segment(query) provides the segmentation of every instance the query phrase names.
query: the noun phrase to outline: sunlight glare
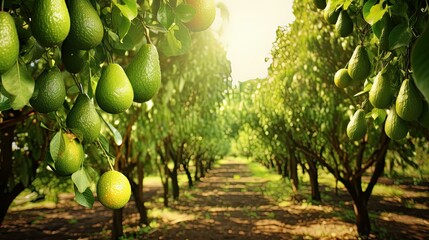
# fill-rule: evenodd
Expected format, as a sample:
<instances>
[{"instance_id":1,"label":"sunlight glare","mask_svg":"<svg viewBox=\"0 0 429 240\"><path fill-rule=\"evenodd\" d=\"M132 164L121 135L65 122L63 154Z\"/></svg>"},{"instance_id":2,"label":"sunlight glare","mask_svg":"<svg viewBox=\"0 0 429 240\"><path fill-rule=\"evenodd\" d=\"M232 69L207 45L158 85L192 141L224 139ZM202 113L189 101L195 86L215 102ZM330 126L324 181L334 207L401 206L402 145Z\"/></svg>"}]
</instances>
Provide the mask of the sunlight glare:
<instances>
[{"instance_id":1,"label":"sunlight glare","mask_svg":"<svg viewBox=\"0 0 429 240\"><path fill-rule=\"evenodd\" d=\"M285 26L291 23L294 19L292 12L292 0L267 0L263 1L257 0L219 0L228 7L229 13L229 22L226 27L225 36L227 54L232 66L232 77L234 82L266 77L269 63L264 60L270 56L272 44L275 40L278 26Z\"/></svg>"}]
</instances>

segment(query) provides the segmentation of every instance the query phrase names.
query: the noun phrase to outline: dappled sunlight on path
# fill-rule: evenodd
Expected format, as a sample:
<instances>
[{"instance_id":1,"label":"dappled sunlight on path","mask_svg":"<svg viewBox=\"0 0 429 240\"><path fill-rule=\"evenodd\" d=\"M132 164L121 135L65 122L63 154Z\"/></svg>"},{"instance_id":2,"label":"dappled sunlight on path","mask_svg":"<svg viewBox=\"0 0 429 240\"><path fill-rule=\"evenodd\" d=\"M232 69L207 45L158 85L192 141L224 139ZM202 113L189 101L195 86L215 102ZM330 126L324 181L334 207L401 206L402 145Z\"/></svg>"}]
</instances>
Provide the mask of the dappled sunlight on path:
<instances>
[{"instance_id":1,"label":"dappled sunlight on path","mask_svg":"<svg viewBox=\"0 0 429 240\"><path fill-rule=\"evenodd\" d=\"M335 238L334 232L344 237L354 238L354 229L352 224L345 224L341 221L341 226L336 226L334 218L328 221L320 221L320 217L326 214L325 209L314 206L306 206L304 210L299 206L280 207L275 201L264 195L262 189L268 180L253 176L246 161L234 158L222 160L220 166L210 171L208 175L199 183L196 188L189 191L182 197L180 201L172 205L171 210L189 215L181 220L165 221L165 225L152 232L146 239L302 239L306 236L320 238Z\"/></svg>"}]
</instances>

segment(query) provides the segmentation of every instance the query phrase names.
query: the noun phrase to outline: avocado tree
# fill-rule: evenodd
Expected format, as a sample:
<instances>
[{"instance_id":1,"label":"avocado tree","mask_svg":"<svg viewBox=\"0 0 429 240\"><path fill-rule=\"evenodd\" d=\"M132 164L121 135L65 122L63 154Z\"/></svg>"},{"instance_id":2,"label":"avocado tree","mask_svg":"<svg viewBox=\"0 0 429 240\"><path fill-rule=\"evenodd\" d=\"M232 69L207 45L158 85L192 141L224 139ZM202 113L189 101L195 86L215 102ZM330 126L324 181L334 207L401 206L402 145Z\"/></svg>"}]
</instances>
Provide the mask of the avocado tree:
<instances>
[{"instance_id":1,"label":"avocado tree","mask_svg":"<svg viewBox=\"0 0 429 240\"><path fill-rule=\"evenodd\" d=\"M172 59L163 59L161 65L164 80L168 81L161 90L159 95L154 100L154 124L162 125L162 132L160 140L157 145L157 151L163 164L162 171L166 173L164 177L171 179L174 200L179 198L178 171L181 165L183 166L191 186L192 179L188 168L189 162L193 156L200 155L199 158L210 149L211 138L217 137L209 132L222 130L210 125L217 124L215 119L219 119L217 110L224 97L224 92L230 87L230 65L226 58L226 54L218 41L211 33L198 33L193 35L195 41L191 50L185 55ZM212 148L214 157L217 148ZM171 161L173 163L171 170L168 166ZM215 142L221 142L222 138ZM164 186L168 187L166 181ZM198 164L202 164L201 159Z\"/></svg>"},{"instance_id":2,"label":"avocado tree","mask_svg":"<svg viewBox=\"0 0 429 240\"><path fill-rule=\"evenodd\" d=\"M411 149L409 143L411 136L417 137L422 136L411 131L407 142L400 143L396 141L406 138L409 129L420 129L416 132L424 132L426 110L422 107L427 104L423 100L422 94L416 88L423 79L428 79L422 74L411 74L419 71L423 68L421 59L421 54L416 52L416 48L424 52L424 48L419 38L424 38L424 30L428 24L427 1L369 1L365 2L353 1L328 1L326 7L321 7L328 22L336 24L335 29L337 33L342 29L347 28L357 29L358 44L346 65L348 77L360 87L360 90L352 90L351 93L361 97L355 99L360 101L363 110L357 110L347 127L347 134L351 141L358 140L362 146L371 140L370 135L365 135L366 119L362 116L367 112L374 120L373 124L380 132L380 141L387 142L379 147L381 153L388 145L388 137L396 142L391 143L392 149L398 151L403 156L409 156ZM383 171L385 163L385 156L373 154L363 168L358 168L360 172L375 163L375 168L370 183L362 195L365 200L361 208L365 207L371 194L372 185L377 181L377 176ZM365 214L359 215L359 205L355 209L359 234L366 235L370 232L369 222ZM334 18L340 12L351 16L351 21L344 21L344 17ZM359 198L360 194L352 195L355 187L345 184L354 199ZM359 193L361 185L359 180L356 185ZM410 64L414 58L413 66ZM398 147L399 144L406 147Z\"/></svg>"},{"instance_id":3,"label":"avocado tree","mask_svg":"<svg viewBox=\"0 0 429 240\"><path fill-rule=\"evenodd\" d=\"M75 201L90 208L94 201L91 184L98 179L91 172L102 174L102 179L122 179L126 187L131 184L131 191L110 191L117 185L110 185L107 180L97 186L99 201L107 207L121 209L129 199L131 192L138 192L134 186L141 184L141 174L127 174L127 180L123 180L121 171L128 167L130 173L139 162L156 158L150 150L139 148L140 152L128 154L133 138L140 139L143 135L137 135L129 129L145 123L140 117L148 116L146 104L158 91L161 86L161 68L159 57L166 59L185 54L192 46L190 31L202 31L208 28L214 20L215 6L213 0L183 1L145 1L129 0L125 1L91 0L70 1L58 0L37 0L23 1L2 1L0 15L0 33L2 40L0 46L1 86L0 103L1 161L0 198L2 202L0 216L2 221L13 199L31 183L41 171L47 171L45 166L58 175L66 175L71 178L75 191ZM81 149L85 150L86 156L79 154ZM127 166L125 160L134 163ZM169 77L167 81L176 81Z\"/></svg>"},{"instance_id":4,"label":"avocado tree","mask_svg":"<svg viewBox=\"0 0 429 240\"><path fill-rule=\"evenodd\" d=\"M417 120L424 126L422 110L417 109L425 104L414 83L407 80L412 78L410 60L413 41L421 35L427 22L427 4L423 1L400 2L396 1L300 1L294 3L294 13L297 20L289 26L278 30L276 41L273 45L271 64L268 79L261 83L258 93L262 97L264 91L278 96L280 108L270 110L280 112L284 119L285 132L276 132L291 152L306 160L302 166L309 170L312 185L317 183L317 167L324 168L343 184L352 198L358 233L363 236L368 236L371 230L367 205L374 187L383 172L388 152L397 153L407 159L412 159L413 146L426 130L419 124ZM265 115L268 119L274 114L261 112L256 116L259 122L264 122ZM370 181L363 185L362 178L363 174L370 174ZM271 106L261 100L261 107ZM388 28L386 23L392 20L392 25ZM319 12L316 7L325 9ZM316 12L309 15L310 9Z\"/></svg>"}]
</instances>

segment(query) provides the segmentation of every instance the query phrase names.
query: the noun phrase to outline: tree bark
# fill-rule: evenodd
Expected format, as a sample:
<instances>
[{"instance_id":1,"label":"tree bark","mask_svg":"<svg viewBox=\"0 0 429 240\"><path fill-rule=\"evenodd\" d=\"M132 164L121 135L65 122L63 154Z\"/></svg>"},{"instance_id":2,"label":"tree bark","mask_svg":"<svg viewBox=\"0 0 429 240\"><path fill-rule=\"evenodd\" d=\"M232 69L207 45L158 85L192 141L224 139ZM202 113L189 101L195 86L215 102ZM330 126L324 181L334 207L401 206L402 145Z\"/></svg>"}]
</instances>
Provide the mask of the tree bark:
<instances>
[{"instance_id":1,"label":"tree bark","mask_svg":"<svg viewBox=\"0 0 429 240\"><path fill-rule=\"evenodd\" d=\"M139 189L143 189L141 185L136 183L131 179L129 179L131 186L133 196L135 201L136 207L139 213L140 217L140 223L142 224L149 225L149 222L147 214L147 210L145 206L144 205L144 201L142 191Z\"/></svg>"},{"instance_id":2,"label":"tree bark","mask_svg":"<svg viewBox=\"0 0 429 240\"><path fill-rule=\"evenodd\" d=\"M171 171L171 176L170 176L172 184L172 191L174 201L179 199L180 191L180 190L178 182L178 173L177 168L173 168L173 171Z\"/></svg>"},{"instance_id":3,"label":"tree bark","mask_svg":"<svg viewBox=\"0 0 429 240\"><path fill-rule=\"evenodd\" d=\"M369 236L369 235L371 231L371 226L368 209L367 206L367 202L364 200L362 195L358 195L356 200L353 201L354 212L356 216L356 224L359 236Z\"/></svg>"},{"instance_id":4,"label":"tree bark","mask_svg":"<svg viewBox=\"0 0 429 240\"><path fill-rule=\"evenodd\" d=\"M204 164L202 158L204 156L201 156L199 161L199 165L200 171L199 170L200 174L200 178L204 178L205 176L206 170L204 166Z\"/></svg>"},{"instance_id":5,"label":"tree bark","mask_svg":"<svg viewBox=\"0 0 429 240\"><path fill-rule=\"evenodd\" d=\"M122 224L123 218L123 208L119 208L121 209L117 209L113 210L113 219L112 230L112 234L111 239L115 239L114 240L118 239L123 236L123 228Z\"/></svg>"},{"instance_id":6,"label":"tree bark","mask_svg":"<svg viewBox=\"0 0 429 240\"><path fill-rule=\"evenodd\" d=\"M192 176L189 170L188 163L184 163L182 164L188 179L188 187L191 188L193 187L193 183Z\"/></svg>"},{"instance_id":7,"label":"tree bark","mask_svg":"<svg viewBox=\"0 0 429 240\"><path fill-rule=\"evenodd\" d=\"M365 237L370 235L371 229L371 225L369 217L369 213L367 207L368 198L367 198L362 190L360 177L347 181L343 182L347 190L351 196L353 201L353 206L355 215L356 225L359 236Z\"/></svg>"},{"instance_id":8,"label":"tree bark","mask_svg":"<svg viewBox=\"0 0 429 240\"><path fill-rule=\"evenodd\" d=\"M8 183L10 176L12 173L12 144L14 136L14 133L16 126L15 124L12 125L1 129L0 134L0 154L0 186L0 224L2 223L9 207L12 202L20 192L24 190L24 186L20 183L21 188L17 189L18 185L9 193L8 187Z\"/></svg>"},{"instance_id":9,"label":"tree bark","mask_svg":"<svg viewBox=\"0 0 429 240\"><path fill-rule=\"evenodd\" d=\"M21 183L20 183L16 185L10 193L2 193L0 196L0 203L1 201L0 208L0 227L7 213L9 207L13 201L25 188L23 184Z\"/></svg>"},{"instance_id":10,"label":"tree bark","mask_svg":"<svg viewBox=\"0 0 429 240\"><path fill-rule=\"evenodd\" d=\"M164 207L168 207L169 205L169 179L171 175L170 171L167 165L165 165L164 168L165 177L165 181L162 182L164 192L163 193Z\"/></svg>"},{"instance_id":11,"label":"tree bark","mask_svg":"<svg viewBox=\"0 0 429 240\"><path fill-rule=\"evenodd\" d=\"M298 191L299 187L299 182L297 168L297 160L295 155L293 153L292 156L290 160L290 175L292 183L292 188L295 193Z\"/></svg>"},{"instance_id":12,"label":"tree bark","mask_svg":"<svg viewBox=\"0 0 429 240\"><path fill-rule=\"evenodd\" d=\"M321 201L321 197L318 180L318 170L316 164L317 163L313 160L307 160L307 162L309 166L308 173L309 173L311 189L311 197L313 201Z\"/></svg>"},{"instance_id":13,"label":"tree bark","mask_svg":"<svg viewBox=\"0 0 429 240\"><path fill-rule=\"evenodd\" d=\"M13 186L8 186L9 179L14 177L13 174L12 163L13 159L12 157L13 153L12 144L14 140L15 132L17 124L21 124L34 113L32 112L28 112L24 114L20 111L9 110L3 113L4 118L2 120L0 128L0 204L0 226L3 221L12 202L26 187L24 183L20 182ZM41 160L45 158L47 148L49 141L49 133L42 132L45 136L45 140L42 146L38 146L39 150L41 147L41 154L39 159L35 159L31 151L25 153L31 158L32 165L30 170L31 175L27 184L31 184L34 179Z\"/></svg>"},{"instance_id":14,"label":"tree bark","mask_svg":"<svg viewBox=\"0 0 429 240\"><path fill-rule=\"evenodd\" d=\"M283 163L283 172L282 177L287 178L291 177L290 176L289 169L289 160L288 162L286 158L284 158Z\"/></svg>"}]
</instances>

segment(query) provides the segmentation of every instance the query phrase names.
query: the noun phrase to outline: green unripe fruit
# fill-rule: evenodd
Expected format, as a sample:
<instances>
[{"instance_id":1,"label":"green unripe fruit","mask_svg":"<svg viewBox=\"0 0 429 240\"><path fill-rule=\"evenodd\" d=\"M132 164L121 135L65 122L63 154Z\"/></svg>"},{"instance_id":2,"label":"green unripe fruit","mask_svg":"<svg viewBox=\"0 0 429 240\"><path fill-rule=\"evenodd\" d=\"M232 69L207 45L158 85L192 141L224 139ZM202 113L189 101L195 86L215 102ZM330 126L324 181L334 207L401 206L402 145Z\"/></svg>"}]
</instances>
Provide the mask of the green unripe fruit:
<instances>
[{"instance_id":1,"label":"green unripe fruit","mask_svg":"<svg viewBox=\"0 0 429 240\"><path fill-rule=\"evenodd\" d=\"M133 89L134 95L134 101L140 103L145 102L151 99L158 91L160 87L161 83L161 73L159 60L159 56L157 50L155 46L151 44L146 44L141 47L138 53L134 56L132 60L125 70Z\"/></svg>"},{"instance_id":2,"label":"green unripe fruit","mask_svg":"<svg viewBox=\"0 0 429 240\"><path fill-rule=\"evenodd\" d=\"M351 78L356 81L360 81L364 80L369 76L371 69L371 65L368 54L366 50L363 46L359 45L355 49L349 61L348 66L348 72Z\"/></svg>"},{"instance_id":3,"label":"green unripe fruit","mask_svg":"<svg viewBox=\"0 0 429 240\"><path fill-rule=\"evenodd\" d=\"M19 42L18 33L15 24L14 20L9 13L0 11L0 75L4 73L12 67L16 62L18 57L19 51Z\"/></svg>"},{"instance_id":4,"label":"green unripe fruit","mask_svg":"<svg viewBox=\"0 0 429 240\"><path fill-rule=\"evenodd\" d=\"M104 28L102 23L98 14L91 4L88 0L70 0L66 2L69 9L71 22L70 32L67 38L67 40L73 49L88 50L95 47L100 44L103 38L104 32Z\"/></svg>"},{"instance_id":5,"label":"green unripe fruit","mask_svg":"<svg viewBox=\"0 0 429 240\"><path fill-rule=\"evenodd\" d=\"M71 73L78 73L82 70L85 65L86 60L87 62L86 55L86 51L73 48L69 43L67 39L63 44L61 48L61 59L67 71Z\"/></svg>"},{"instance_id":6,"label":"green unripe fruit","mask_svg":"<svg viewBox=\"0 0 429 240\"><path fill-rule=\"evenodd\" d=\"M343 10L339 15L338 19L336 23L335 28L337 34L342 37L346 37L350 35L353 31L353 23L347 11Z\"/></svg>"},{"instance_id":7,"label":"green unripe fruit","mask_svg":"<svg viewBox=\"0 0 429 240\"><path fill-rule=\"evenodd\" d=\"M407 134L409 129L408 122L404 120L398 116L395 110L395 109L394 105L389 112L386 119L385 123L385 127L384 129L386 134L390 139L395 140L400 140L406 137Z\"/></svg>"},{"instance_id":8,"label":"green unripe fruit","mask_svg":"<svg viewBox=\"0 0 429 240\"><path fill-rule=\"evenodd\" d=\"M35 110L41 113L46 113L54 111L61 107L65 99L66 93L64 81L61 72L57 67L54 67L50 69L45 69L43 73L39 75L35 82L35 86L33 95L31 99L30 98L30 103Z\"/></svg>"},{"instance_id":9,"label":"green unripe fruit","mask_svg":"<svg viewBox=\"0 0 429 240\"><path fill-rule=\"evenodd\" d=\"M313 2L316 7L317 8L322 10L325 9L326 5L326 0L313 0Z\"/></svg>"},{"instance_id":10,"label":"green unripe fruit","mask_svg":"<svg viewBox=\"0 0 429 240\"><path fill-rule=\"evenodd\" d=\"M87 95L81 93L77 98L72 108L68 114L66 120L67 125L79 138L83 140L83 143L90 143L97 139L99 135L101 128L101 120L93 104Z\"/></svg>"},{"instance_id":11,"label":"green unripe fruit","mask_svg":"<svg viewBox=\"0 0 429 240\"><path fill-rule=\"evenodd\" d=\"M124 207L129 200L131 196L131 187L129 181L125 175L117 171L112 170L106 172L102 174L97 183L97 196L100 202L104 206L111 209L119 209Z\"/></svg>"},{"instance_id":12,"label":"green unripe fruit","mask_svg":"<svg viewBox=\"0 0 429 240\"><path fill-rule=\"evenodd\" d=\"M186 3L192 6L195 10L195 14L193 18L188 22L184 24L191 30L191 31L196 32L202 31L207 29L210 27L214 20L216 15L216 8L214 0L186 0Z\"/></svg>"},{"instance_id":13,"label":"green unripe fruit","mask_svg":"<svg viewBox=\"0 0 429 240\"><path fill-rule=\"evenodd\" d=\"M330 11L330 7L329 6L324 9L324 18L328 23L332 25L332 24L336 24L338 18L341 11L340 9L337 9L333 11Z\"/></svg>"},{"instance_id":14,"label":"green unripe fruit","mask_svg":"<svg viewBox=\"0 0 429 240\"><path fill-rule=\"evenodd\" d=\"M384 109L389 107L392 102L394 95L390 80L388 77L388 75L382 72L379 72L376 77L375 76L374 82L369 92L369 100L373 106L380 109Z\"/></svg>"},{"instance_id":15,"label":"green unripe fruit","mask_svg":"<svg viewBox=\"0 0 429 240\"><path fill-rule=\"evenodd\" d=\"M68 10L64 0L36 0L33 7L33 12L30 25L33 35L42 46L48 47L58 45L62 43L65 39L69 33L70 29L70 18Z\"/></svg>"},{"instance_id":16,"label":"green unripe fruit","mask_svg":"<svg viewBox=\"0 0 429 240\"><path fill-rule=\"evenodd\" d=\"M351 141L356 141L362 139L365 135L367 131L367 127L364 110L360 109L358 109L354 114L347 126L347 135Z\"/></svg>"},{"instance_id":17,"label":"green unripe fruit","mask_svg":"<svg viewBox=\"0 0 429 240\"><path fill-rule=\"evenodd\" d=\"M337 71L334 77L334 82L337 87L341 88L345 88L351 85L351 84L353 80L349 75L347 69L344 68Z\"/></svg>"},{"instance_id":18,"label":"green unripe fruit","mask_svg":"<svg viewBox=\"0 0 429 240\"><path fill-rule=\"evenodd\" d=\"M422 112L423 108L423 102L416 87L414 85L408 78L402 82L398 95L396 99L396 111L399 116L403 119L407 121L413 121L418 119Z\"/></svg>"},{"instance_id":19,"label":"green unripe fruit","mask_svg":"<svg viewBox=\"0 0 429 240\"><path fill-rule=\"evenodd\" d=\"M64 146L55 158L53 158L55 166L54 167L55 172L60 176L69 176L75 172L80 169L84 159L84 151L82 145L76 138L74 134L67 133L63 133L61 137L63 138Z\"/></svg>"},{"instance_id":20,"label":"green unripe fruit","mask_svg":"<svg viewBox=\"0 0 429 240\"><path fill-rule=\"evenodd\" d=\"M101 109L109 113L115 114L122 112L126 110L132 105L134 96L132 86L127 76L121 66L117 64L109 64L102 72L101 76L97 85L95 95L97 102Z\"/></svg>"}]
</instances>

